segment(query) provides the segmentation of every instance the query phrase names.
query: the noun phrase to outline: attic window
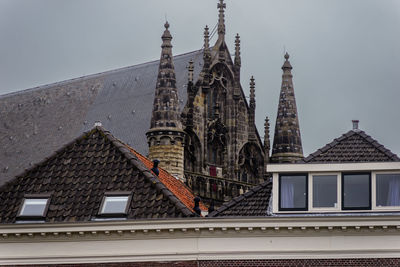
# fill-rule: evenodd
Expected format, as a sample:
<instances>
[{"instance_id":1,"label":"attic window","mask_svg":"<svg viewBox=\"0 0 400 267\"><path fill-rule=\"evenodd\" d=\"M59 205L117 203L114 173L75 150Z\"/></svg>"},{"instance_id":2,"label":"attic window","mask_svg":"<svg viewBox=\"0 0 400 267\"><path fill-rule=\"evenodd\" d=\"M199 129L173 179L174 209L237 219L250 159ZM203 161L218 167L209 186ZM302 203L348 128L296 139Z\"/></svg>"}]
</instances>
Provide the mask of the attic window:
<instances>
[{"instance_id":1,"label":"attic window","mask_svg":"<svg viewBox=\"0 0 400 267\"><path fill-rule=\"evenodd\" d=\"M49 202L49 197L43 196L28 196L24 198L21 208L19 212L18 217L28 218L33 219L42 219L46 214L48 208Z\"/></svg>"},{"instance_id":2,"label":"attic window","mask_svg":"<svg viewBox=\"0 0 400 267\"><path fill-rule=\"evenodd\" d=\"M111 216L113 217L126 215L128 211L131 198L131 193L129 192L108 192L110 193L106 193L103 199L100 210L99 211L99 215L104 216Z\"/></svg>"}]
</instances>

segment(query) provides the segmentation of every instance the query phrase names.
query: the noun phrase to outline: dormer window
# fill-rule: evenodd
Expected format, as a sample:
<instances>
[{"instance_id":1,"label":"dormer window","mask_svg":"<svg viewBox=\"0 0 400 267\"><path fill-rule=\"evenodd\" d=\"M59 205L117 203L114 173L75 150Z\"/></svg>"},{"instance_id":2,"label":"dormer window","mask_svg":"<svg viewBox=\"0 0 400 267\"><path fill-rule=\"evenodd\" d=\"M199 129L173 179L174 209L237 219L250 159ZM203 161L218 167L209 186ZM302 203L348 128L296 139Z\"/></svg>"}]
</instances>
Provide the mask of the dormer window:
<instances>
[{"instance_id":1,"label":"dormer window","mask_svg":"<svg viewBox=\"0 0 400 267\"><path fill-rule=\"evenodd\" d=\"M126 215L128 211L131 198L131 192L108 192L110 193L106 193L104 197L100 208L99 213L100 216L115 217L119 217L124 216Z\"/></svg>"},{"instance_id":2,"label":"dormer window","mask_svg":"<svg viewBox=\"0 0 400 267\"><path fill-rule=\"evenodd\" d=\"M43 219L46 215L49 203L49 196L39 195L29 195L31 196L26 196L23 200L22 205L18 214L18 217L25 219Z\"/></svg>"}]
</instances>

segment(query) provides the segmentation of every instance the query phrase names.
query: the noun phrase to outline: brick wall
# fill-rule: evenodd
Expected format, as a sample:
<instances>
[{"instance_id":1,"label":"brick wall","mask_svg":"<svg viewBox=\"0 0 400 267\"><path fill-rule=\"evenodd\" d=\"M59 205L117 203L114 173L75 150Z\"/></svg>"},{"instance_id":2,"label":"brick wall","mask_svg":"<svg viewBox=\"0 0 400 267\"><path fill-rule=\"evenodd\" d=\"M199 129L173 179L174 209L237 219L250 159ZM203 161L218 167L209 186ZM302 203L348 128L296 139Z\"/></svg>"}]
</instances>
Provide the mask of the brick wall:
<instances>
[{"instance_id":1,"label":"brick wall","mask_svg":"<svg viewBox=\"0 0 400 267\"><path fill-rule=\"evenodd\" d=\"M304 259L282 260L226 260L204 261L185 261L163 262L147 262L125 263L115 263L93 264L82 264L50 265L29 265L25 266L19 265L21 267L55 266L66 267L118 267L122 266L127 267L268 267L296 267L319 266L325 267L330 266L372 267L400 266L400 258L381 258L377 259Z\"/></svg>"}]
</instances>

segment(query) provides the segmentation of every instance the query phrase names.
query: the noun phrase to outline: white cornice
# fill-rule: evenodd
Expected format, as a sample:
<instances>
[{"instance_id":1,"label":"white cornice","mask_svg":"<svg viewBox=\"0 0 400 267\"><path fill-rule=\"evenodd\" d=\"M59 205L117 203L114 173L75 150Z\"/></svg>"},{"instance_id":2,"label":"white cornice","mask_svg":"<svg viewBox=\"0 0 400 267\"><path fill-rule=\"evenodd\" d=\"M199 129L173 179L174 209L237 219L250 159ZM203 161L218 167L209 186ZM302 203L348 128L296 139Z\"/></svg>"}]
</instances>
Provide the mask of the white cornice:
<instances>
[{"instance_id":1,"label":"white cornice","mask_svg":"<svg viewBox=\"0 0 400 267\"><path fill-rule=\"evenodd\" d=\"M68 223L14 224L6 224L0 225L0 242L5 239L16 238L19 240L23 237L46 237L50 236L54 237L61 236L67 237L76 236L92 236L118 234L119 235L130 235L140 233L148 234L153 233L201 233L214 233L217 231L225 232L229 230L235 232L246 231L250 232L262 231L283 232L295 230L309 231L332 230L358 230L362 229L377 230L383 230L392 229L398 231L400 230L400 215L378 216L355 216L318 216L302 217L298 216L284 217L246 218L241 217L235 218L220 218L168 220L118 221L96 222Z\"/></svg>"},{"instance_id":2,"label":"white cornice","mask_svg":"<svg viewBox=\"0 0 400 267\"><path fill-rule=\"evenodd\" d=\"M305 172L326 172L349 171L400 171L400 162L370 162L366 163L337 163L305 164L267 164L267 172L272 173L276 173Z\"/></svg>"}]
</instances>

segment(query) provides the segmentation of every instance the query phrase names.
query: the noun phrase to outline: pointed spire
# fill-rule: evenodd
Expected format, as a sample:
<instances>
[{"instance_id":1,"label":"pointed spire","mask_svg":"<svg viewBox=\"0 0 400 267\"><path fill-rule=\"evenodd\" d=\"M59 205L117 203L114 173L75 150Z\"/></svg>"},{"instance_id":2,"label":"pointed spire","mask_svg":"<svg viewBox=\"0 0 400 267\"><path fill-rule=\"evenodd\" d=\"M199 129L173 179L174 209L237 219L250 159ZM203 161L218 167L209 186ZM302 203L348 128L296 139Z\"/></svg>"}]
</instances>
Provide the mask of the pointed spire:
<instances>
[{"instance_id":1,"label":"pointed spire","mask_svg":"<svg viewBox=\"0 0 400 267\"><path fill-rule=\"evenodd\" d=\"M206 27L204 29L204 49L207 50L209 49L209 29L207 24Z\"/></svg>"},{"instance_id":2,"label":"pointed spire","mask_svg":"<svg viewBox=\"0 0 400 267\"><path fill-rule=\"evenodd\" d=\"M218 27L218 31L219 39L222 38L224 38L225 32L225 19L224 10L226 7L226 3L225 5L224 0L219 0L219 2L217 6L219 10L219 16Z\"/></svg>"},{"instance_id":3,"label":"pointed spire","mask_svg":"<svg viewBox=\"0 0 400 267\"><path fill-rule=\"evenodd\" d=\"M189 83L193 83L194 77L194 63L192 58L189 62L188 71L188 81Z\"/></svg>"},{"instance_id":4,"label":"pointed spire","mask_svg":"<svg viewBox=\"0 0 400 267\"><path fill-rule=\"evenodd\" d=\"M256 109L255 108L255 80L253 76L251 76L250 83L250 108Z\"/></svg>"},{"instance_id":5,"label":"pointed spire","mask_svg":"<svg viewBox=\"0 0 400 267\"><path fill-rule=\"evenodd\" d=\"M269 163L269 159L270 143L270 127L269 118L270 117L266 116L264 126L264 143L265 161L267 163Z\"/></svg>"},{"instance_id":6,"label":"pointed spire","mask_svg":"<svg viewBox=\"0 0 400 267\"><path fill-rule=\"evenodd\" d=\"M172 37L169 31L169 24L167 21L164 26L165 30L162 36L162 43L161 47L162 49L157 80L151 123L151 128L160 128L169 127L181 129L182 127L180 119L179 102L176 84L176 80L173 61L172 50L172 45L171 43Z\"/></svg>"},{"instance_id":7,"label":"pointed spire","mask_svg":"<svg viewBox=\"0 0 400 267\"><path fill-rule=\"evenodd\" d=\"M280 94L278 110L276 122L273 146L271 161L280 163L287 162L294 162L303 158L303 154L301 138L296 103L295 98L291 71L292 67L289 61L289 55L287 52L284 57L285 61L282 67L283 72L282 79L282 84Z\"/></svg>"},{"instance_id":8,"label":"pointed spire","mask_svg":"<svg viewBox=\"0 0 400 267\"><path fill-rule=\"evenodd\" d=\"M270 148L270 127L269 118L270 117L266 116L264 126L264 147L266 152L269 152Z\"/></svg>"},{"instance_id":9,"label":"pointed spire","mask_svg":"<svg viewBox=\"0 0 400 267\"><path fill-rule=\"evenodd\" d=\"M255 140L256 138L256 136L255 131L256 133L255 126L255 111L256 107L255 94L255 80L253 76L251 76L250 81L250 90L249 117L249 140Z\"/></svg>"},{"instance_id":10,"label":"pointed spire","mask_svg":"<svg viewBox=\"0 0 400 267\"><path fill-rule=\"evenodd\" d=\"M239 67L241 66L241 62L240 49L240 38L239 34L237 34L235 40L235 55L234 64Z\"/></svg>"}]
</instances>

